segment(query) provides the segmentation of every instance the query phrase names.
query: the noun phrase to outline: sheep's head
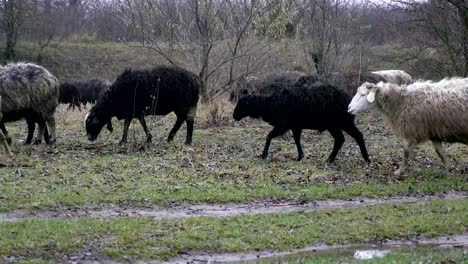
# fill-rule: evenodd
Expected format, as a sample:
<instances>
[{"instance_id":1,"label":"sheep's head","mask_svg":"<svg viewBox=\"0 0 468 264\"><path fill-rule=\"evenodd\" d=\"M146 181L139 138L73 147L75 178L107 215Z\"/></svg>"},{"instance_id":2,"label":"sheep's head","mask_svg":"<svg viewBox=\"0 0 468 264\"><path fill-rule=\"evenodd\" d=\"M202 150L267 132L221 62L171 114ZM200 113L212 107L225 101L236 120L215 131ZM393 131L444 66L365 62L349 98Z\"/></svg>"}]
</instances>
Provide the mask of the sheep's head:
<instances>
[{"instance_id":1,"label":"sheep's head","mask_svg":"<svg viewBox=\"0 0 468 264\"><path fill-rule=\"evenodd\" d=\"M366 82L365 83L361 85L358 89L356 94L353 98L351 102L348 107L348 112L351 114L355 115L360 112L365 110L373 106L375 101L375 97L377 92L379 88L383 86L383 82L379 82L377 85L372 83Z\"/></svg>"},{"instance_id":2,"label":"sheep's head","mask_svg":"<svg viewBox=\"0 0 468 264\"><path fill-rule=\"evenodd\" d=\"M239 121L244 118L248 116L254 118L259 118L261 115L259 108L260 107L258 98L261 96L255 95L245 95L240 98L234 110L233 117L236 121Z\"/></svg>"},{"instance_id":3,"label":"sheep's head","mask_svg":"<svg viewBox=\"0 0 468 264\"><path fill-rule=\"evenodd\" d=\"M101 115L91 109L91 111L86 115L85 120L85 125L87 136L90 141L95 141L105 124L107 124L111 119L111 118L101 114Z\"/></svg>"}]
</instances>

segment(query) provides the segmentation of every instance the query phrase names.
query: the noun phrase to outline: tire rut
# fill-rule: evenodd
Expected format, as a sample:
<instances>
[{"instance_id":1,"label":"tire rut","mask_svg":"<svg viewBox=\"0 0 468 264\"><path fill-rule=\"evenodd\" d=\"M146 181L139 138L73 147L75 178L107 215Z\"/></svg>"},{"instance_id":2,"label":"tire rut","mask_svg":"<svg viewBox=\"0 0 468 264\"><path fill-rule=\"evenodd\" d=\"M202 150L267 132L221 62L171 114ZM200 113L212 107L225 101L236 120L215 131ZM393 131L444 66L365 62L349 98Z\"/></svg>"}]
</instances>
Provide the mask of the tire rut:
<instances>
[{"instance_id":1,"label":"tire rut","mask_svg":"<svg viewBox=\"0 0 468 264\"><path fill-rule=\"evenodd\" d=\"M0 222L16 222L26 220L55 219L70 219L82 217L87 217L99 219L115 218L120 217L144 217L178 219L194 217L224 217L244 215L263 214L294 212L308 212L321 209L348 208L374 205L397 204L418 204L425 203L436 200L448 200L452 199L459 200L468 198L468 192L449 192L423 196L404 196L377 198L373 199L369 198L359 198L347 200L324 200L303 204L290 201L277 202L267 201L261 201L248 203L212 204L203 204L168 207L153 206L145 207L127 207L111 205L103 205L100 209L84 208L75 209L67 208L59 208L56 210L17 210L0 214Z\"/></svg>"}]
</instances>

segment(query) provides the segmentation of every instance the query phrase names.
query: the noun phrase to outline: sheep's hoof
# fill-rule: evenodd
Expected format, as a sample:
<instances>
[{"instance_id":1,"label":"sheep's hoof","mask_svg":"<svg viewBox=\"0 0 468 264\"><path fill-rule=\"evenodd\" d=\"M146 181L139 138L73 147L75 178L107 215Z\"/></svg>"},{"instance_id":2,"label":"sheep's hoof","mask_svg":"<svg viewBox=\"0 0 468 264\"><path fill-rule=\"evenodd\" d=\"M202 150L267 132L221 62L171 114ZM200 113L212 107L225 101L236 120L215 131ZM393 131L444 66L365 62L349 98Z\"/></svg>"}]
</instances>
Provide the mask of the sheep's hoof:
<instances>
[{"instance_id":1,"label":"sheep's hoof","mask_svg":"<svg viewBox=\"0 0 468 264\"><path fill-rule=\"evenodd\" d=\"M261 159L266 159L268 155L269 154L262 154L261 157Z\"/></svg>"},{"instance_id":2,"label":"sheep's hoof","mask_svg":"<svg viewBox=\"0 0 468 264\"><path fill-rule=\"evenodd\" d=\"M12 144L12 140L9 136L7 139L6 137L7 144L10 145Z\"/></svg>"},{"instance_id":3,"label":"sheep's hoof","mask_svg":"<svg viewBox=\"0 0 468 264\"><path fill-rule=\"evenodd\" d=\"M127 143L127 140L122 140L119 142L119 146L120 144L121 146Z\"/></svg>"},{"instance_id":4,"label":"sheep's hoof","mask_svg":"<svg viewBox=\"0 0 468 264\"><path fill-rule=\"evenodd\" d=\"M174 135L169 135L168 139L166 140L169 142L170 142L174 139Z\"/></svg>"},{"instance_id":5,"label":"sheep's hoof","mask_svg":"<svg viewBox=\"0 0 468 264\"><path fill-rule=\"evenodd\" d=\"M303 159L304 155L302 155L298 157L297 160L297 161L301 161Z\"/></svg>"},{"instance_id":6,"label":"sheep's hoof","mask_svg":"<svg viewBox=\"0 0 468 264\"><path fill-rule=\"evenodd\" d=\"M186 145L191 145L192 143L191 139L190 141L186 141L185 144Z\"/></svg>"},{"instance_id":7,"label":"sheep's hoof","mask_svg":"<svg viewBox=\"0 0 468 264\"><path fill-rule=\"evenodd\" d=\"M42 140L37 138L34 140L34 145L40 145L42 142Z\"/></svg>"}]
</instances>

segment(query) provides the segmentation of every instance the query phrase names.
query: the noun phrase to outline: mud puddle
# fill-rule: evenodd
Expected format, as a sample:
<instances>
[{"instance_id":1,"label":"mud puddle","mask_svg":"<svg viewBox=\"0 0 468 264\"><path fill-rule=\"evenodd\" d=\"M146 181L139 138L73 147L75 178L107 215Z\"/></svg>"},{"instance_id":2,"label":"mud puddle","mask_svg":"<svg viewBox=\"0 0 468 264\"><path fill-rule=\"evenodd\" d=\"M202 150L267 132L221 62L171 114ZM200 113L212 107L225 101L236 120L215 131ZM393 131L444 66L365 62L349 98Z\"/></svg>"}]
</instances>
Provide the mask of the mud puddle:
<instances>
[{"instance_id":1,"label":"mud puddle","mask_svg":"<svg viewBox=\"0 0 468 264\"><path fill-rule=\"evenodd\" d=\"M434 250L453 247L459 247L468 248L468 234L452 236L443 236L431 239L403 240L393 240L380 243L347 244L345 245L319 245L311 246L296 250L284 252L268 251L245 253L213 254L206 253L204 254L187 254L175 259L171 260L165 263L285 263L289 262L296 263L304 263L304 260L320 257L345 257L359 259L355 257L365 251L382 252L386 254L377 254L372 258L382 257L389 254L403 252L413 252L417 250ZM149 262L139 262L139 264L158 263L157 262Z\"/></svg>"},{"instance_id":2,"label":"mud puddle","mask_svg":"<svg viewBox=\"0 0 468 264\"><path fill-rule=\"evenodd\" d=\"M451 192L417 197L409 197L405 196L397 197L378 198L374 199L362 198L351 200L329 200L317 201L305 204L300 204L296 202L276 202L262 201L249 203L229 204L202 204L171 207L172 208L154 206L148 207L125 207L110 205L104 205L99 209L83 208L79 209L59 208L54 211L36 210L38 211L26 210L20 210L4 213L0 213L0 222L14 222L23 220L42 219L65 219L83 217L88 217L102 219L120 217L144 217L181 219L191 217L201 217L205 216L218 217L225 217L242 215L263 214L294 212L308 212L320 209L346 208L385 204L400 204L423 203L435 200L452 199L468 199L467 192Z\"/></svg>"}]
</instances>

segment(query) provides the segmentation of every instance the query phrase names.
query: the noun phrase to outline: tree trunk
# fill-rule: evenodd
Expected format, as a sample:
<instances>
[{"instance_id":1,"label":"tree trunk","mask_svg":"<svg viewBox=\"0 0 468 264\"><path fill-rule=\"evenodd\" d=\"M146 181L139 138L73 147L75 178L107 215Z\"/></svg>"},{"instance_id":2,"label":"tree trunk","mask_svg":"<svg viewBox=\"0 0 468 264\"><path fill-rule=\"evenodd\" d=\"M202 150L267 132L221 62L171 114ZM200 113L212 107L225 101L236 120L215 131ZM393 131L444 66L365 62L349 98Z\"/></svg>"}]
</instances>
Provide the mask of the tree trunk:
<instances>
[{"instance_id":1,"label":"tree trunk","mask_svg":"<svg viewBox=\"0 0 468 264\"><path fill-rule=\"evenodd\" d=\"M3 0L4 6L4 17L6 41L6 45L4 53L5 60L13 60L15 56L15 48L17 41L19 23L17 7L14 0Z\"/></svg>"},{"instance_id":2,"label":"tree trunk","mask_svg":"<svg viewBox=\"0 0 468 264\"><path fill-rule=\"evenodd\" d=\"M464 69L463 76L468 77L468 6L464 6L464 4L461 4L463 5L459 7L460 17L461 15L464 22L463 24L462 41L462 46L464 61Z\"/></svg>"}]
</instances>

